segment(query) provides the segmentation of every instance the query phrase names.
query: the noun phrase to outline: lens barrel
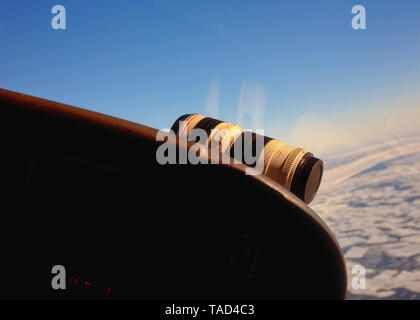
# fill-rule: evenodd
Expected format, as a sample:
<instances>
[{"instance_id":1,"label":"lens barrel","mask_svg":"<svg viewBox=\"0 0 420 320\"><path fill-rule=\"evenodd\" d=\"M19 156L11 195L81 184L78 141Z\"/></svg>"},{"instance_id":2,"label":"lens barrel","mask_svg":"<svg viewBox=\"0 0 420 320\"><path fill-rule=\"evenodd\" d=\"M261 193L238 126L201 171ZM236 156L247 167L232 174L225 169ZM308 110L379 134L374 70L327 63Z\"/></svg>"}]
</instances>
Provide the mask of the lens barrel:
<instances>
[{"instance_id":1,"label":"lens barrel","mask_svg":"<svg viewBox=\"0 0 420 320\"><path fill-rule=\"evenodd\" d=\"M259 163L263 164L263 173L290 191L306 203L310 203L315 196L319 188L323 173L323 161L313 156L313 154L302 148L295 148L275 139L257 134L249 131L245 131L236 125L201 115L197 114L186 114L177 119L171 128L174 133L185 138L195 129L200 129L205 131L208 137L207 144L225 154L229 155L233 158L254 168ZM250 162L246 160L246 155L254 155L254 161ZM263 140L262 144L256 143Z\"/></svg>"}]
</instances>

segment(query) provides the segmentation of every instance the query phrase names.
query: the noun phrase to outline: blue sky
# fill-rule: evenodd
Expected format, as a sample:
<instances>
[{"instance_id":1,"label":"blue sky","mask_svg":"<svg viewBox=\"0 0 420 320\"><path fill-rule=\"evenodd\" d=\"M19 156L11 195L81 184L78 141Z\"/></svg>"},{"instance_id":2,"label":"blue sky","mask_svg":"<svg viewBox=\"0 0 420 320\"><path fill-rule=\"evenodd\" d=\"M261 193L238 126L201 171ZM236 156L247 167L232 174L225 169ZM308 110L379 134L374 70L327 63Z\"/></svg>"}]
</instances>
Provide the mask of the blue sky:
<instances>
[{"instance_id":1,"label":"blue sky","mask_svg":"<svg viewBox=\"0 0 420 320\"><path fill-rule=\"evenodd\" d=\"M391 108L387 101L416 101L420 80L420 1L416 0L318 0L256 1L236 0L191 1L171 0L36 0L2 0L0 4L0 87L83 107L158 128L167 128L182 113L206 113L207 99L216 92L219 118L236 123L241 89L247 82L249 90L264 92L264 116L261 123L267 134L286 141L292 140L293 130L303 115L310 114L351 131L368 112L371 119ZM352 14L350 9L357 4L364 5L367 12L367 29L355 31L351 27ZM56 3L66 7L67 30L54 30L51 26L51 9Z\"/></svg>"}]
</instances>

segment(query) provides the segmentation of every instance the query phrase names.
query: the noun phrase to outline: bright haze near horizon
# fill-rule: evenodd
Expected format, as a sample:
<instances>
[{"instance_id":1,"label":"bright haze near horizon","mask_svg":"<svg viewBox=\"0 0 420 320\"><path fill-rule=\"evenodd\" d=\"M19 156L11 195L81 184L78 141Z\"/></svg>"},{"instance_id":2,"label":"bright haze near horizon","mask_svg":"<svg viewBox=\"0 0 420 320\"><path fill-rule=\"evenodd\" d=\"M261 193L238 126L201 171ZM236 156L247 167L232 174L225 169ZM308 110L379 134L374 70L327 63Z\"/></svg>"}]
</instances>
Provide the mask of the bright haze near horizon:
<instances>
[{"instance_id":1,"label":"bright haze near horizon","mask_svg":"<svg viewBox=\"0 0 420 320\"><path fill-rule=\"evenodd\" d=\"M0 87L90 109L160 129L167 128L181 115L187 113L200 113L241 125L245 128L264 129L266 134L292 145L304 147L325 161L325 175L319 193L312 206L327 222L341 242L349 266L359 263L366 266L369 280L365 291L351 290L351 297L374 298L420 298L419 207L419 160L420 72L420 0L367 0L347 1L325 0L252 1L242 0L187 1L173 0L126 0L122 1L88 0L2 0L0 4ZM51 25L53 5L63 5L66 10L66 30L54 30ZM363 5L366 9L366 30L352 29L353 5Z\"/></svg>"}]
</instances>

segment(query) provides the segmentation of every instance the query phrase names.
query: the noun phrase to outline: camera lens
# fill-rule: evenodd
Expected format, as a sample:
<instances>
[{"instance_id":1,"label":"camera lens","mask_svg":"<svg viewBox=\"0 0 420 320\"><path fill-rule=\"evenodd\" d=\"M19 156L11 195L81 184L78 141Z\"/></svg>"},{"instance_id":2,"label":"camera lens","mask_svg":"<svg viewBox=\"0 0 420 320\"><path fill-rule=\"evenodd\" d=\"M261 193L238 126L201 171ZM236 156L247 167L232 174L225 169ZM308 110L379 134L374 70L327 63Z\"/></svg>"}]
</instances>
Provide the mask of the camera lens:
<instances>
[{"instance_id":1,"label":"camera lens","mask_svg":"<svg viewBox=\"0 0 420 320\"><path fill-rule=\"evenodd\" d=\"M302 148L296 148L269 137L259 135L253 132L245 131L236 125L208 117L197 114L189 114L181 116L173 125L172 129L176 135L187 137L193 129L201 129L206 132L208 138L207 143L213 148L218 148L218 151L228 154L233 158L254 168L258 162L263 163L263 173L290 191L306 203L310 203L316 195L322 178L323 170L323 162L311 153ZM248 164L245 155L249 154L253 156L257 159ZM257 142L258 140L263 142L260 147Z\"/></svg>"}]
</instances>

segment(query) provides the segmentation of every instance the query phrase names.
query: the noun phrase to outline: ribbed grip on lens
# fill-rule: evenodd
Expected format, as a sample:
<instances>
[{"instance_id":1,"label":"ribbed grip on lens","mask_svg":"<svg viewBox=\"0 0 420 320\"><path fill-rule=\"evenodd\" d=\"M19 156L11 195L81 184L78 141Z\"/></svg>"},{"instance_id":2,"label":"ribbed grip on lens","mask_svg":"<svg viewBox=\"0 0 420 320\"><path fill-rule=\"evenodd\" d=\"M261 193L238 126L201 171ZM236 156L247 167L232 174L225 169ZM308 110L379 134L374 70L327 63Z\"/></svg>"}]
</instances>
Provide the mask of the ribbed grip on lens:
<instances>
[{"instance_id":1,"label":"ribbed grip on lens","mask_svg":"<svg viewBox=\"0 0 420 320\"><path fill-rule=\"evenodd\" d=\"M307 203L310 203L313 199L319 188L320 183L322 178L323 170L323 161L315 157L310 153L304 155L295 171L292 182L290 191Z\"/></svg>"}]
</instances>

